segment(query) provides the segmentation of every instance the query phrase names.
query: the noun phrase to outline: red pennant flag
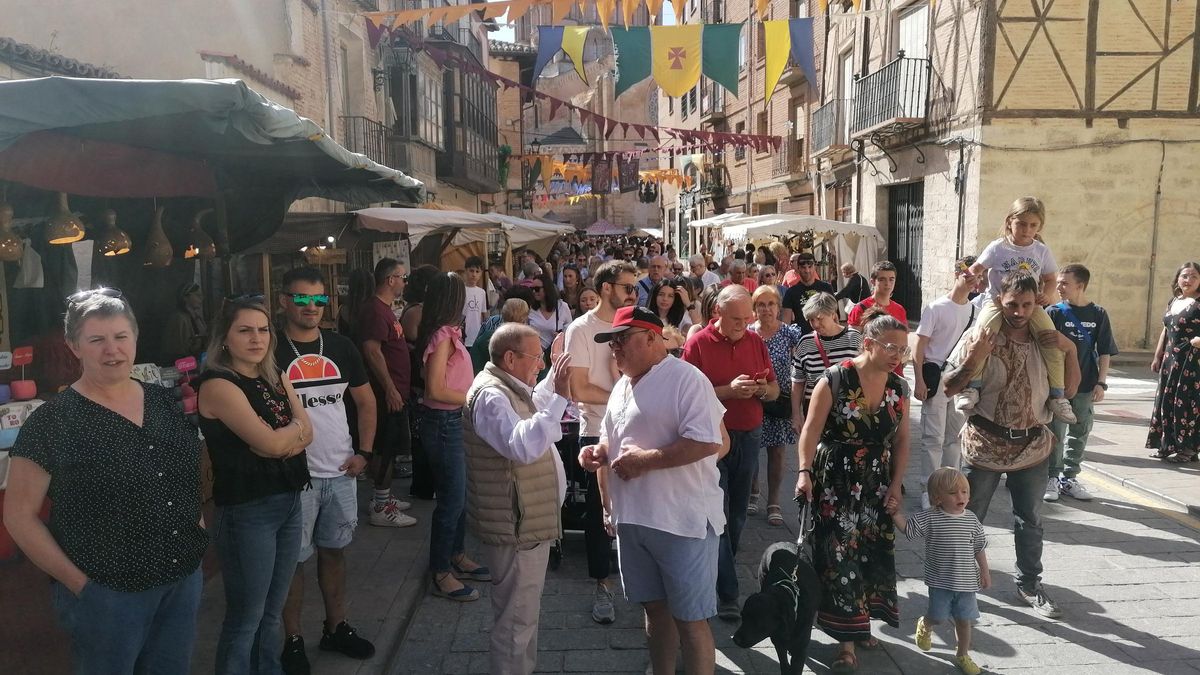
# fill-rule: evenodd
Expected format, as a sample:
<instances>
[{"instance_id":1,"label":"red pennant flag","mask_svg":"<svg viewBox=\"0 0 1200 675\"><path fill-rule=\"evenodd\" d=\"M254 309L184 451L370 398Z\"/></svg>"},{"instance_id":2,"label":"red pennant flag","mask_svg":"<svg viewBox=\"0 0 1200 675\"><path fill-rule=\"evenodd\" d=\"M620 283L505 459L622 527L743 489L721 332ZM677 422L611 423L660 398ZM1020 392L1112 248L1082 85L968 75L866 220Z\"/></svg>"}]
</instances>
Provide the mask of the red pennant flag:
<instances>
[{"instance_id":1,"label":"red pennant flag","mask_svg":"<svg viewBox=\"0 0 1200 675\"><path fill-rule=\"evenodd\" d=\"M549 119L552 120L554 119L559 109L563 102L557 98L553 98L550 102L549 111Z\"/></svg>"},{"instance_id":2,"label":"red pennant flag","mask_svg":"<svg viewBox=\"0 0 1200 675\"><path fill-rule=\"evenodd\" d=\"M611 137L612 133L616 130L617 126L617 121L605 118L606 122L608 126L605 136L606 139Z\"/></svg>"},{"instance_id":3,"label":"red pennant flag","mask_svg":"<svg viewBox=\"0 0 1200 675\"><path fill-rule=\"evenodd\" d=\"M657 143L660 139L659 131L657 127L646 125L645 127L647 130L655 140Z\"/></svg>"},{"instance_id":4,"label":"red pennant flag","mask_svg":"<svg viewBox=\"0 0 1200 675\"><path fill-rule=\"evenodd\" d=\"M771 142L773 147L776 151L780 149L782 140L780 137L772 137Z\"/></svg>"},{"instance_id":5,"label":"red pennant flag","mask_svg":"<svg viewBox=\"0 0 1200 675\"><path fill-rule=\"evenodd\" d=\"M629 123L623 122L621 124L623 137L628 137Z\"/></svg>"},{"instance_id":6,"label":"red pennant flag","mask_svg":"<svg viewBox=\"0 0 1200 675\"><path fill-rule=\"evenodd\" d=\"M632 125L634 129L638 134L640 138L644 139L647 128L645 125L637 124Z\"/></svg>"}]
</instances>

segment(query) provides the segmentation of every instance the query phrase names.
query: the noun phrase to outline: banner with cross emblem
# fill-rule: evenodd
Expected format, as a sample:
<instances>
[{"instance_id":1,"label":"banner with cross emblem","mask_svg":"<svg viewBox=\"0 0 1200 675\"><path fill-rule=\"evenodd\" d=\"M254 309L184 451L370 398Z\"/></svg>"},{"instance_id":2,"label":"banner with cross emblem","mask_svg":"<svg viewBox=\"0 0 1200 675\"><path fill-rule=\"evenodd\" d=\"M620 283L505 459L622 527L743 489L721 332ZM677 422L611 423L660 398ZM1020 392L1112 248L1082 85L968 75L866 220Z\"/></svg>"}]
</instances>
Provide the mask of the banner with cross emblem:
<instances>
[{"instance_id":1,"label":"banner with cross emblem","mask_svg":"<svg viewBox=\"0 0 1200 675\"><path fill-rule=\"evenodd\" d=\"M650 26L653 58L652 59L652 74L658 85L664 94L674 97L682 96L696 85L700 77L702 63L701 52L703 24L660 26Z\"/></svg>"}]
</instances>

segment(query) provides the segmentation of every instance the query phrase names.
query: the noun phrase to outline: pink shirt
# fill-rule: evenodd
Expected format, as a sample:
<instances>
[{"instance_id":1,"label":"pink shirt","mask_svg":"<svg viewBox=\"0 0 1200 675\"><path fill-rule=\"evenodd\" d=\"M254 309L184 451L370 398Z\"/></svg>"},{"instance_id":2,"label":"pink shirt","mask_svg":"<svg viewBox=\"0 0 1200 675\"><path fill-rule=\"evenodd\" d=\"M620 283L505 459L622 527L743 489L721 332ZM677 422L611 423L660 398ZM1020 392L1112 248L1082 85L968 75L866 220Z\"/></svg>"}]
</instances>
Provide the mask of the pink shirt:
<instances>
[{"instance_id":1,"label":"pink shirt","mask_svg":"<svg viewBox=\"0 0 1200 675\"><path fill-rule=\"evenodd\" d=\"M452 390L466 393L472 384L474 377L470 356L462 341L460 329L456 326L444 326L433 334L423 355L423 361L428 367L428 360L442 342L448 340L452 341L453 350L448 359L445 374L445 386ZM427 397L423 397L421 403L430 409L445 410L458 410L461 406L439 402Z\"/></svg>"}]
</instances>

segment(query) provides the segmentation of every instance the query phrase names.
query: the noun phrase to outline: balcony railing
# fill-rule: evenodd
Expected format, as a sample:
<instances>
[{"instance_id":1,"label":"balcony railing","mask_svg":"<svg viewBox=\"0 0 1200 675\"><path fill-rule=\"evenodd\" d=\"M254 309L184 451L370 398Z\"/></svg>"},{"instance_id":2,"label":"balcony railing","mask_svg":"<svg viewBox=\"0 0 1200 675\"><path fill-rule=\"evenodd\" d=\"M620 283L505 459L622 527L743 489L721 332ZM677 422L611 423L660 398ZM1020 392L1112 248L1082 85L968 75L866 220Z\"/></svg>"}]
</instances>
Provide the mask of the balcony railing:
<instances>
[{"instance_id":1,"label":"balcony railing","mask_svg":"<svg viewBox=\"0 0 1200 675\"><path fill-rule=\"evenodd\" d=\"M483 59L482 46L480 41L470 28L456 23L444 24L439 24L429 26L427 33L429 40L438 41L448 41L466 47L481 63Z\"/></svg>"},{"instance_id":2,"label":"balcony railing","mask_svg":"<svg viewBox=\"0 0 1200 675\"><path fill-rule=\"evenodd\" d=\"M785 176L804 172L803 139L786 139L775 154L773 158L773 168L772 175L776 177Z\"/></svg>"},{"instance_id":3,"label":"balcony railing","mask_svg":"<svg viewBox=\"0 0 1200 675\"><path fill-rule=\"evenodd\" d=\"M901 51L900 56L880 69L856 81L854 87L854 107L851 126L851 137L875 133L890 134L924 125L927 119L930 72L930 60L906 58Z\"/></svg>"},{"instance_id":4,"label":"balcony railing","mask_svg":"<svg viewBox=\"0 0 1200 675\"><path fill-rule=\"evenodd\" d=\"M726 114L725 109L725 92L723 87L715 82L709 82L708 87L703 93L701 104L701 117L705 120L717 120L725 118Z\"/></svg>"},{"instance_id":5,"label":"balcony railing","mask_svg":"<svg viewBox=\"0 0 1200 675\"><path fill-rule=\"evenodd\" d=\"M814 156L821 154L829 150L847 147L848 143L847 134L847 127L851 105L851 101L847 99L834 99L821 106L813 113L812 122L812 138L811 151Z\"/></svg>"},{"instance_id":6,"label":"balcony railing","mask_svg":"<svg viewBox=\"0 0 1200 675\"><path fill-rule=\"evenodd\" d=\"M376 162L392 168L397 168L395 160L394 149L391 135L386 126L369 118L358 116L341 116L342 136L340 140L342 145L353 152L365 155Z\"/></svg>"},{"instance_id":7,"label":"balcony railing","mask_svg":"<svg viewBox=\"0 0 1200 675\"><path fill-rule=\"evenodd\" d=\"M724 22L725 15L724 6L725 4L723 0L712 0L708 2L701 3L701 13L703 22L708 23L720 23Z\"/></svg>"}]
</instances>

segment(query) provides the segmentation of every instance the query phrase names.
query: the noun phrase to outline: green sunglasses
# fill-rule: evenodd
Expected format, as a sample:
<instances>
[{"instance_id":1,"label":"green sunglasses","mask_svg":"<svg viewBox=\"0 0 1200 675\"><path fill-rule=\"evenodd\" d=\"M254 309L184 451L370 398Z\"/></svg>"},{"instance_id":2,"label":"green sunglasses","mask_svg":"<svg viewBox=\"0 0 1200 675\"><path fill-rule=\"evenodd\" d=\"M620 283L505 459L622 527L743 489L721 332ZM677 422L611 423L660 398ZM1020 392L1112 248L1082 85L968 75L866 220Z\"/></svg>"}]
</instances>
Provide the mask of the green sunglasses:
<instances>
[{"instance_id":1,"label":"green sunglasses","mask_svg":"<svg viewBox=\"0 0 1200 675\"><path fill-rule=\"evenodd\" d=\"M329 303L329 294L290 294L294 304L301 307L314 304L318 307L326 307Z\"/></svg>"}]
</instances>

